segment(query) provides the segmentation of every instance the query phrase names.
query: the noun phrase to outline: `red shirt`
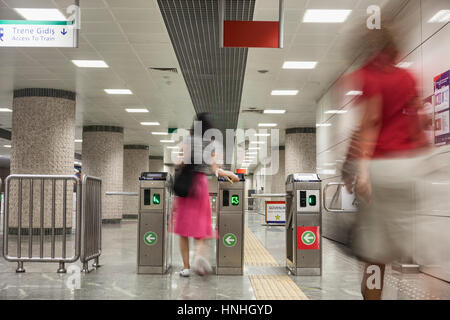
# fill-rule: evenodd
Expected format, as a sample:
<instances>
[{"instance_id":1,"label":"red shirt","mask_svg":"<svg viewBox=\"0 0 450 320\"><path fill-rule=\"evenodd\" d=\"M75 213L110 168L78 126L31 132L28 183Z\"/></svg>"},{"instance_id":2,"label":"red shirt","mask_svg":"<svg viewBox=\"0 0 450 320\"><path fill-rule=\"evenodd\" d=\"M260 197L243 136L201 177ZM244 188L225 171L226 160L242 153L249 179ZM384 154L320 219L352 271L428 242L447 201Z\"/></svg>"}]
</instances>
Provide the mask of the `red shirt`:
<instances>
[{"instance_id":1,"label":"red shirt","mask_svg":"<svg viewBox=\"0 0 450 320\"><path fill-rule=\"evenodd\" d=\"M415 79L409 72L403 69L388 65L381 68L376 65L377 61L373 61L360 70L363 82L363 98L369 98L375 95L381 95L382 99L382 120L381 127L372 158L380 158L389 157L389 154L401 151L412 150L420 148L427 144L427 139L425 133L421 127L419 117L416 109L409 107L414 98L418 97Z\"/></svg>"}]
</instances>

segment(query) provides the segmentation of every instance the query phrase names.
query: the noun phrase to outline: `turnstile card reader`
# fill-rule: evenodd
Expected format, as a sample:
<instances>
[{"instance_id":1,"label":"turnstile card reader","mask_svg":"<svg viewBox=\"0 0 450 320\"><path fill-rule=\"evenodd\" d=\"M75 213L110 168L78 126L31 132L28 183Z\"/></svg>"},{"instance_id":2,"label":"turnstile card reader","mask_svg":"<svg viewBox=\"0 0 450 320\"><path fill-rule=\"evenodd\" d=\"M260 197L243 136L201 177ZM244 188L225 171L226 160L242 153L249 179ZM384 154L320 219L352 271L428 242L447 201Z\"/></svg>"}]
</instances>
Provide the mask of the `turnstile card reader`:
<instances>
[{"instance_id":1,"label":"turnstile card reader","mask_svg":"<svg viewBox=\"0 0 450 320\"><path fill-rule=\"evenodd\" d=\"M218 236L216 252L216 260L217 264L216 271L218 275L243 275L244 257L244 203L243 199L245 187L245 179L243 174L238 174L240 181L233 183L229 182L226 178L219 178L219 196L217 210L217 223L219 232Z\"/></svg>"},{"instance_id":2,"label":"turnstile card reader","mask_svg":"<svg viewBox=\"0 0 450 320\"><path fill-rule=\"evenodd\" d=\"M322 263L321 230L321 181L319 176L314 173L309 174L292 174L287 177L286 186L286 212L287 216L286 221L286 258L287 268L295 275L321 275Z\"/></svg>"},{"instance_id":3,"label":"turnstile card reader","mask_svg":"<svg viewBox=\"0 0 450 320\"><path fill-rule=\"evenodd\" d=\"M208 187L210 204L212 220L213 229L215 230L216 228L217 216L217 208L218 188L219 188L218 184L218 180L216 176L214 175L210 175L208 176L207 177L208 183Z\"/></svg>"},{"instance_id":4,"label":"turnstile card reader","mask_svg":"<svg viewBox=\"0 0 450 320\"><path fill-rule=\"evenodd\" d=\"M144 172L139 179L140 181L139 204L138 233L137 273L148 274L164 274L171 266L172 236L168 230L171 208L172 197L170 185L170 176L165 172Z\"/></svg>"}]
</instances>

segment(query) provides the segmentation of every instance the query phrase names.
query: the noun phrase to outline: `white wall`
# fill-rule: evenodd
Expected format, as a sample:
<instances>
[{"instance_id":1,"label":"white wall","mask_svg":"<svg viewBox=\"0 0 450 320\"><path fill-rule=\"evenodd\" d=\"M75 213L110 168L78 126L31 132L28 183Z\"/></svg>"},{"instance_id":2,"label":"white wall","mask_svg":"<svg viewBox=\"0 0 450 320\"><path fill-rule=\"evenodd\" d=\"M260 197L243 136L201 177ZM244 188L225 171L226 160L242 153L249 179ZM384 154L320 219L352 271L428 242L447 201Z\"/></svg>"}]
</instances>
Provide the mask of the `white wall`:
<instances>
[{"instance_id":1,"label":"white wall","mask_svg":"<svg viewBox=\"0 0 450 320\"><path fill-rule=\"evenodd\" d=\"M450 23L428 23L429 19L440 10L450 10L450 0L410 0L396 17L394 21L394 31L401 36L398 42L400 47L402 60L412 64L410 69L418 79L420 92L423 97L427 97L433 94L433 77L450 69ZM317 131L317 163L318 171L324 179L324 183L340 180L340 165L346 154L349 136L352 130L358 122L358 115L354 108L354 102L349 99L338 99L338 93L337 88L333 87L319 100L316 117L318 123L330 123L331 127L319 127ZM449 245L450 216L448 212L450 207L450 193L442 184L438 185L434 184L437 177L431 177L426 186L418 186L422 191L427 193L430 206L438 202L439 206L437 211L429 207L424 211L427 216L426 230L417 233L416 242L416 255L415 260L419 263L426 263L423 253L423 243L428 239L434 239L439 247L445 248L439 255L440 259L450 261L450 252L446 249ZM348 241L348 233L356 215L350 213L332 214L324 212L323 217L323 231L325 236L344 243ZM439 163L450 163L450 147L442 147L437 150ZM342 108L350 111L344 115L335 115L325 114L325 110ZM359 60L348 71L355 70L360 64ZM438 177L445 181L450 180L450 175ZM450 269L449 263L446 269Z\"/></svg>"}]
</instances>

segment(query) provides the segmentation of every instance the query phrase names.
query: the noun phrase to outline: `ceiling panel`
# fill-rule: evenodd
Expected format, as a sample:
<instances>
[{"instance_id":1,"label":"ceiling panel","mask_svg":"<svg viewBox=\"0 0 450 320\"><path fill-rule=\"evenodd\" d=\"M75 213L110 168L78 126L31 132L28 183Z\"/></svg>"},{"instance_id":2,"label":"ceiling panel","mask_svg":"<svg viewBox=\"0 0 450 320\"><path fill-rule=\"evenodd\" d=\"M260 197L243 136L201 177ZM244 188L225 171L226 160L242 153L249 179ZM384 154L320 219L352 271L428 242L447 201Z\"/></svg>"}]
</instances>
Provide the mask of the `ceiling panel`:
<instances>
[{"instance_id":1,"label":"ceiling panel","mask_svg":"<svg viewBox=\"0 0 450 320\"><path fill-rule=\"evenodd\" d=\"M223 132L228 128L236 128L240 109L243 81L247 59L248 48L219 48L219 25L218 0L158 0L159 5L167 28L195 109L197 113L204 112L210 112L215 116L216 124ZM255 1L227 0L225 4L225 20L253 20Z\"/></svg>"},{"instance_id":2,"label":"ceiling panel","mask_svg":"<svg viewBox=\"0 0 450 320\"><path fill-rule=\"evenodd\" d=\"M260 109L287 109L286 113L280 116L266 115L257 115L244 113L240 114L239 126L247 128L258 128L258 122L276 122L278 128L283 131L287 128L304 126L315 127L315 116L317 102L327 90L332 83L349 67L359 52L348 50L348 44L353 42L365 29L365 22L367 18L366 8L373 4L382 6L382 17L386 18L393 15L406 2L402 0L306 0L298 1L285 1L286 12L285 17L287 29L285 36L285 45L283 49L249 49L248 58L248 66L245 77L242 100L242 109L253 107ZM341 24L327 23L303 23L302 19L306 9L351 9L352 12L346 22ZM278 16L278 0L262 0L256 2L254 20L276 20ZM317 67L312 70L283 70L282 66L284 61L318 61ZM299 95L290 97L271 96L270 92L275 89L299 89ZM264 74L256 72L263 69L269 71ZM282 146L284 143L284 135L280 135Z\"/></svg>"}]
</instances>

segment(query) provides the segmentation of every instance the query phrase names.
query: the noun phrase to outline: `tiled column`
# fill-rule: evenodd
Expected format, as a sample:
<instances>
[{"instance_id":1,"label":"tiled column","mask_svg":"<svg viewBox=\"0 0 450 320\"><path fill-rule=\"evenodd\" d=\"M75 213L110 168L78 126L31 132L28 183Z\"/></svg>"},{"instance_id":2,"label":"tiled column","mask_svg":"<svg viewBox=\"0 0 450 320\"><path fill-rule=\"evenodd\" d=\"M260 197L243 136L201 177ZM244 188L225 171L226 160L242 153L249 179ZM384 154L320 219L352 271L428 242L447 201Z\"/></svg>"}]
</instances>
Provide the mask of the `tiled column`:
<instances>
[{"instance_id":1,"label":"tiled column","mask_svg":"<svg viewBox=\"0 0 450 320\"><path fill-rule=\"evenodd\" d=\"M149 146L145 145L125 145L124 148L123 182L123 192L139 192L139 178L142 172L147 172L149 168ZM123 198L123 219L137 219L139 207L138 196L129 196L125 195Z\"/></svg>"},{"instance_id":2,"label":"tiled column","mask_svg":"<svg viewBox=\"0 0 450 320\"><path fill-rule=\"evenodd\" d=\"M286 179L285 168L285 148L283 145L279 150L279 168L277 173L272 176L270 193L285 193L285 183Z\"/></svg>"},{"instance_id":3,"label":"tiled column","mask_svg":"<svg viewBox=\"0 0 450 320\"><path fill-rule=\"evenodd\" d=\"M71 175L74 173L74 150L76 94L68 91L53 89L30 88L26 89L15 90L13 101L12 128L11 174ZM16 233L18 228L18 212L17 208L18 184L16 180L11 183L10 196L10 233ZM62 182L55 189L55 234L61 234L63 225L63 195ZM33 184L33 207L32 232L37 235L40 230L40 180ZM47 234L51 227L52 216L51 203L51 182L46 181L44 187L44 218L43 224L44 230ZM29 182L24 180L22 187L22 234L28 234L29 222ZM72 223L73 187L69 181L66 196L67 219L66 225L68 234L71 230Z\"/></svg>"},{"instance_id":4,"label":"tiled column","mask_svg":"<svg viewBox=\"0 0 450 320\"><path fill-rule=\"evenodd\" d=\"M293 128L291 129L286 129L285 144L285 172L286 176L293 173L316 173L316 128Z\"/></svg>"},{"instance_id":5,"label":"tiled column","mask_svg":"<svg viewBox=\"0 0 450 320\"><path fill-rule=\"evenodd\" d=\"M149 164L148 171L151 172L164 172L164 160L162 156L149 156Z\"/></svg>"},{"instance_id":6,"label":"tiled column","mask_svg":"<svg viewBox=\"0 0 450 320\"><path fill-rule=\"evenodd\" d=\"M124 136L122 127L108 126L100 126L85 126L83 129L83 135L82 152L83 164L82 173L92 176L98 177L102 179L102 217L103 223L120 223L122 216L122 195L106 195L105 192L122 192L123 188L123 159L124 149L123 144Z\"/></svg>"}]
</instances>

